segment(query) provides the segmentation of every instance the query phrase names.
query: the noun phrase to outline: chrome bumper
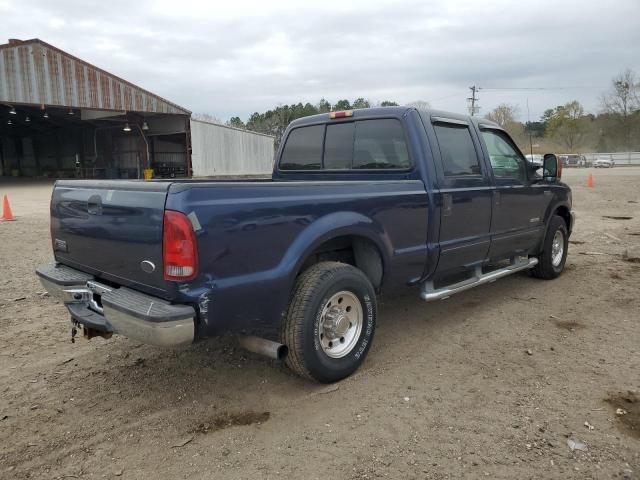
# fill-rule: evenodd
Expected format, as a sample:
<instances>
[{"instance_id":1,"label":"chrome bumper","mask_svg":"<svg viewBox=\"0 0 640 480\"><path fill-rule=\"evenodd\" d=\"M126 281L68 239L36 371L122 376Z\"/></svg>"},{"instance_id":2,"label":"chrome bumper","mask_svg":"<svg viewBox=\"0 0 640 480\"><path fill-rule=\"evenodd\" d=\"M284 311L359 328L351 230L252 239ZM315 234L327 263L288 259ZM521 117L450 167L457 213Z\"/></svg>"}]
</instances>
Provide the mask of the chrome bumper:
<instances>
[{"instance_id":1,"label":"chrome bumper","mask_svg":"<svg viewBox=\"0 0 640 480\"><path fill-rule=\"evenodd\" d=\"M108 333L113 332L147 344L162 346L175 346L192 343L194 339L195 327L195 310L189 305L173 305L166 301L126 287L115 288L99 283L90 275L60 264L40 266L36 271L42 284L49 294L63 302L67 307L73 320L88 328Z\"/></svg>"}]
</instances>

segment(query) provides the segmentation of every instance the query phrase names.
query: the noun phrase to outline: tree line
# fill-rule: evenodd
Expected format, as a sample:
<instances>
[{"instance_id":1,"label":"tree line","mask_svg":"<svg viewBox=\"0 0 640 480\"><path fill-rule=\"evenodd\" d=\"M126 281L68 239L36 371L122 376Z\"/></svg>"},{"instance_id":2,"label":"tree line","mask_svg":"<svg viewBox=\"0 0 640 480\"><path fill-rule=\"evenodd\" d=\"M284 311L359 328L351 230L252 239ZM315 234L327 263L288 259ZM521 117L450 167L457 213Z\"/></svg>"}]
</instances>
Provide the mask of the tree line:
<instances>
[{"instance_id":1,"label":"tree line","mask_svg":"<svg viewBox=\"0 0 640 480\"><path fill-rule=\"evenodd\" d=\"M609 89L600 96L600 111L596 114L586 112L578 100L572 100L562 105L547 109L538 121L524 123L517 120L520 111L517 106L505 103L499 105L485 116L507 130L524 152L544 153L552 151L561 153L640 151L640 80L634 71L628 69L612 78Z\"/></svg>"},{"instance_id":2,"label":"tree line","mask_svg":"<svg viewBox=\"0 0 640 480\"><path fill-rule=\"evenodd\" d=\"M279 142L281 137L289 123L299 118L326 112L344 110L367 108L375 106L398 106L397 102L386 100L375 104L364 98L357 98L351 102L347 99L339 100L333 104L323 98L317 104L305 103L300 103L288 105L280 105L275 108L262 113L256 112L251 115L245 123L238 115L231 118L226 122L226 125L237 128L245 129L271 135L276 138L276 146Z\"/></svg>"},{"instance_id":3,"label":"tree line","mask_svg":"<svg viewBox=\"0 0 640 480\"><path fill-rule=\"evenodd\" d=\"M552 151L562 153L629 151L640 151L640 80L634 71L627 69L612 78L610 88L600 96L600 111L596 114L586 112L578 100L572 100L563 105L547 109L539 120L523 122L518 120L520 112L518 106L506 103L501 104L484 116L506 129L524 152L544 153ZM387 100L377 103L361 97L352 101L342 99L333 104L323 98L316 104L304 103L278 106L263 113L255 112L245 121L235 115L225 123L229 126L264 133L276 137L276 147L290 121L306 116L333 111L367 108L375 106L398 106L395 101ZM204 114L195 116L201 119L221 123L217 118ZM428 102L418 101L408 104L420 108L429 108Z\"/></svg>"}]
</instances>

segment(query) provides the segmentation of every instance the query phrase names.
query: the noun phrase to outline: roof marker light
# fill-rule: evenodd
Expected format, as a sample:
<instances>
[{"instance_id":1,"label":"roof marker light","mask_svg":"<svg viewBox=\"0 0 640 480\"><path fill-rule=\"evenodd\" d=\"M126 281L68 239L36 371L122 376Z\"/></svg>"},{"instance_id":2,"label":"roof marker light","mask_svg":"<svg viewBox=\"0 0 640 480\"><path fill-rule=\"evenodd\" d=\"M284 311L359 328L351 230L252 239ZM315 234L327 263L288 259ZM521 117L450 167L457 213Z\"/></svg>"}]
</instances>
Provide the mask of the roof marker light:
<instances>
[{"instance_id":1,"label":"roof marker light","mask_svg":"<svg viewBox=\"0 0 640 480\"><path fill-rule=\"evenodd\" d=\"M353 111L351 110L346 110L344 111L340 111L330 112L330 118L333 119L343 118L348 117L352 117L353 115Z\"/></svg>"}]
</instances>

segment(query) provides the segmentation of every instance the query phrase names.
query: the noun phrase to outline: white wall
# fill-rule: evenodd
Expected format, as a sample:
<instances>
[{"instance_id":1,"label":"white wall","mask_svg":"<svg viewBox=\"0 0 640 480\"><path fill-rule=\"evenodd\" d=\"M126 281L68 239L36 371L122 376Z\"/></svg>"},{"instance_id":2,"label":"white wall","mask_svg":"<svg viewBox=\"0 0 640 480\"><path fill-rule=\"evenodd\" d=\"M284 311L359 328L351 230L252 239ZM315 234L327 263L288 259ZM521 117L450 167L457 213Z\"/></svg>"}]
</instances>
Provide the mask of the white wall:
<instances>
[{"instance_id":1,"label":"white wall","mask_svg":"<svg viewBox=\"0 0 640 480\"><path fill-rule=\"evenodd\" d=\"M273 166L274 152L274 138L269 136L210 123L198 120L191 119L192 166L194 177L232 175L262 175L271 174Z\"/></svg>"}]
</instances>

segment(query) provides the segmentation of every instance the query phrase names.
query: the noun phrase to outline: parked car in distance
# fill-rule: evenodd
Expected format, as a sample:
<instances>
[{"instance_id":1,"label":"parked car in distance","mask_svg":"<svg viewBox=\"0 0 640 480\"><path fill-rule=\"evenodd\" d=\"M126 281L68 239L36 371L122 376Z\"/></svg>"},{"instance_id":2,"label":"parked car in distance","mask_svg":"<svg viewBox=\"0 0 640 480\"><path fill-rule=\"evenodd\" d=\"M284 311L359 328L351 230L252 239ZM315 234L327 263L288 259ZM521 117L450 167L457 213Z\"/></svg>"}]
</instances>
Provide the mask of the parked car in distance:
<instances>
[{"instance_id":1,"label":"parked car in distance","mask_svg":"<svg viewBox=\"0 0 640 480\"><path fill-rule=\"evenodd\" d=\"M539 154L526 154L525 156L527 160L531 165L535 165L536 167L541 168L543 165L543 155Z\"/></svg>"},{"instance_id":2,"label":"parked car in distance","mask_svg":"<svg viewBox=\"0 0 640 480\"><path fill-rule=\"evenodd\" d=\"M52 246L56 263L39 267L36 272L47 291L65 304L71 316L71 334L88 338L118 334L152 345L175 346L229 333L237 335L245 348L284 361L297 374L321 382L334 382L351 374L361 365L371 347L376 327L378 294L411 288L425 301L435 301L523 270L541 279L552 279L563 273L573 221L571 189L560 180L561 166L555 154L545 155L540 176L502 127L485 119L410 107L388 107L326 113L294 120L286 130L276 156L272 178L266 181L179 179L161 179L152 181L58 180L54 187L50 205Z\"/></svg>"},{"instance_id":3,"label":"parked car in distance","mask_svg":"<svg viewBox=\"0 0 640 480\"><path fill-rule=\"evenodd\" d=\"M614 166L614 162L610 155L599 155L593 163L594 168L611 168Z\"/></svg>"},{"instance_id":4,"label":"parked car in distance","mask_svg":"<svg viewBox=\"0 0 640 480\"><path fill-rule=\"evenodd\" d=\"M590 166L585 156L580 154L562 154L559 156L562 162L564 167L577 167L582 168Z\"/></svg>"}]
</instances>

